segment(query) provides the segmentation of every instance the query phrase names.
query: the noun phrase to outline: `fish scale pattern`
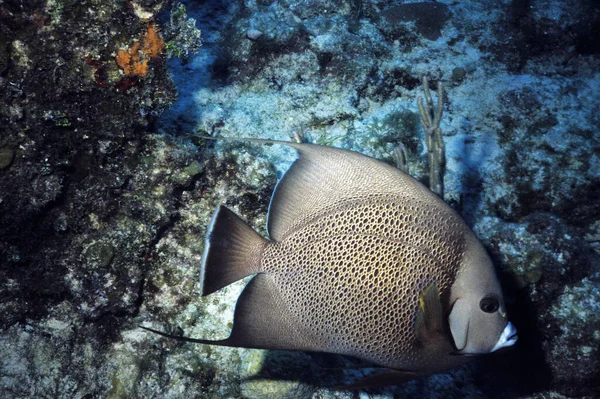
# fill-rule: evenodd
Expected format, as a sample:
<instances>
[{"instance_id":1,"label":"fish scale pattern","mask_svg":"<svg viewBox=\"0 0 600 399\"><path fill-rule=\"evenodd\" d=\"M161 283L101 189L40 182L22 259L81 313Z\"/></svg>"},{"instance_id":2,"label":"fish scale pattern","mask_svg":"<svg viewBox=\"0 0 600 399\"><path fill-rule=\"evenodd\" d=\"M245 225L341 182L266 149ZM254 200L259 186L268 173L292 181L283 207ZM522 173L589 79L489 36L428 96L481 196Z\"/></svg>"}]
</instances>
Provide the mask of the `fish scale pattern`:
<instances>
[{"instance_id":1,"label":"fish scale pattern","mask_svg":"<svg viewBox=\"0 0 600 399\"><path fill-rule=\"evenodd\" d=\"M410 201L391 195L372 195L339 200L324 208L320 215L300 220L280 242L271 243L265 250L262 268L274 279L294 323L304 331L303 337L308 341L307 346L320 348L329 352L351 355L393 368L404 368L426 360L427 353L417 341L414 325L421 291L435 280L443 298L448 295L466 249L464 239L467 228L457 215L444 208L432 206L416 199Z\"/></svg>"}]
</instances>

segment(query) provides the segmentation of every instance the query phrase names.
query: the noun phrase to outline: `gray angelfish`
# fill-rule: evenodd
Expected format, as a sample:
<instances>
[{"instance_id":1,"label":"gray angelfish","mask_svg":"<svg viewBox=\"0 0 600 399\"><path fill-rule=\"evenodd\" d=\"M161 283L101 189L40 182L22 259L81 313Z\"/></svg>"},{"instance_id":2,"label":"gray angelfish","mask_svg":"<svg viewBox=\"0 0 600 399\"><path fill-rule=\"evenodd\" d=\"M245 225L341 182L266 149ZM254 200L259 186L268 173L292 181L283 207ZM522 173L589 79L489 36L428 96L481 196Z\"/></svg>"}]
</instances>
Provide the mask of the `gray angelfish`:
<instances>
[{"instance_id":1,"label":"gray angelfish","mask_svg":"<svg viewBox=\"0 0 600 399\"><path fill-rule=\"evenodd\" d=\"M370 378L376 385L396 377L400 380L443 371L464 363L473 355L488 353L516 343L516 330L507 319L503 295L491 261L484 248L458 214L427 188L406 173L375 159L350 151L309 144L274 142L295 148L300 155L278 184L270 202L267 226L270 239L263 238L229 209L221 205L215 212L208 231L201 270L202 295L208 295L249 275L256 274L245 288L237 301L231 335L227 339L216 341L182 338L191 342L238 347L326 352L353 356L393 370ZM257 142L274 143L266 140L251 140Z\"/></svg>"}]
</instances>

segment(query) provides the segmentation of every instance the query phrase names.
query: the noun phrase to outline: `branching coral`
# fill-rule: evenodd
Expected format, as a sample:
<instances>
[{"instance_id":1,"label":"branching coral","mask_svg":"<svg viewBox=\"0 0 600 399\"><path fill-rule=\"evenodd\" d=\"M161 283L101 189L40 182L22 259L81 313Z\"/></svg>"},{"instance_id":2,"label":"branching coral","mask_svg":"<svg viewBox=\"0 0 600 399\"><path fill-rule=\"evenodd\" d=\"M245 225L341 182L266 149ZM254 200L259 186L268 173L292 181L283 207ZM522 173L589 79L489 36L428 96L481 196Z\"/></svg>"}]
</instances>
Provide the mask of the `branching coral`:
<instances>
[{"instance_id":1,"label":"branching coral","mask_svg":"<svg viewBox=\"0 0 600 399\"><path fill-rule=\"evenodd\" d=\"M437 107L434 112L433 103L431 96L427 79L423 76L423 88L426 101L424 105L422 98L417 98L418 106L426 137L426 143L428 150L428 158L430 170L429 181L430 179L430 189L443 198L444 192L444 187L443 180L445 165L445 156L444 145L441 130L439 126L443 111L443 85L438 81L437 100Z\"/></svg>"}]
</instances>

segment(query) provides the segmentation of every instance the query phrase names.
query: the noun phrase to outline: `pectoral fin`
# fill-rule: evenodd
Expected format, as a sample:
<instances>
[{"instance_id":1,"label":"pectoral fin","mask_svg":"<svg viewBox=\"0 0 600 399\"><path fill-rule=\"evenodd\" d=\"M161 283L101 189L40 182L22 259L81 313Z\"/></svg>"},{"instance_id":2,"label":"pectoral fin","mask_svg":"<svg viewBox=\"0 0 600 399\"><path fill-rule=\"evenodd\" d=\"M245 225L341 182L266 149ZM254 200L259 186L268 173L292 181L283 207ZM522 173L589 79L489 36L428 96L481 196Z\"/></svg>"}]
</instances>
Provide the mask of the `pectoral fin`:
<instances>
[{"instance_id":1,"label":"pectoral fin","mask_svg":"<svg viewBox=\"0 0 600 399\"><path fill-rule=\"evenodd\" d=\"M429 342L436 341L443 335L443 319L442 308L439 291L435 282L428 286L423 290L419 299L419 307L416 320L415 329L416 335L420 342L424 344Z\"/></svg>"}]
</instances>

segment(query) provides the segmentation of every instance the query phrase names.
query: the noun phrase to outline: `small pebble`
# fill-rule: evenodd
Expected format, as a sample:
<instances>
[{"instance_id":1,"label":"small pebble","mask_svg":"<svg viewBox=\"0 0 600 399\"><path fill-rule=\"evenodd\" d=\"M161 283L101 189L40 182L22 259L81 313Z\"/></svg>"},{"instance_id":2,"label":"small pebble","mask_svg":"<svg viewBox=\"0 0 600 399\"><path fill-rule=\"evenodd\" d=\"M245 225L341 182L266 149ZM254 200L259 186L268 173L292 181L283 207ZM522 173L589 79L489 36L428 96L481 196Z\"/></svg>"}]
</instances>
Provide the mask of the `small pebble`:
<instances>
[{"instance_id":1,"label":"small pebble","mask_svg":"<svg viewBox=\"0 0 600 399\"><path fill-rule=\"evenodd\" d=\"M262 37L263 32L259 30L255 29L248 29L248 31L246 33L246 37L251 40L257 40L261 35Z\"/></svg>"}]
</instances>

